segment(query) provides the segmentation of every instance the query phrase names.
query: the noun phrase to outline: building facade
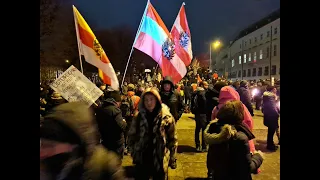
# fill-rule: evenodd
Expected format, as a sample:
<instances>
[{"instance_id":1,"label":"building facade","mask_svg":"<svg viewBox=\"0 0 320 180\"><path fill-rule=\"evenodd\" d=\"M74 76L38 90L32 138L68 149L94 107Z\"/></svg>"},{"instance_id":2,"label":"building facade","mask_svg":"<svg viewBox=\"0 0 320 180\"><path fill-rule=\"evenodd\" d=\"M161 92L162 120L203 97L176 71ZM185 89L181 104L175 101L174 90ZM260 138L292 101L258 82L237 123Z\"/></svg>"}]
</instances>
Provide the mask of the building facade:
<instances>
[{"instance_id":1,"label":"building facade","mask_svg":"<svg viewBox=\"0 0 320 180\"><path fill-rule=\"evenodd\" d=\"M228 77L228 79L235 80L257 80L261 79L266 80L272 78L276 79L280 79L280 9L263 19L240 32L238 37L226 48L221 51L217 57L216 62L216 66L218 70L223 70Z\"/></svg>"}]
</instances>

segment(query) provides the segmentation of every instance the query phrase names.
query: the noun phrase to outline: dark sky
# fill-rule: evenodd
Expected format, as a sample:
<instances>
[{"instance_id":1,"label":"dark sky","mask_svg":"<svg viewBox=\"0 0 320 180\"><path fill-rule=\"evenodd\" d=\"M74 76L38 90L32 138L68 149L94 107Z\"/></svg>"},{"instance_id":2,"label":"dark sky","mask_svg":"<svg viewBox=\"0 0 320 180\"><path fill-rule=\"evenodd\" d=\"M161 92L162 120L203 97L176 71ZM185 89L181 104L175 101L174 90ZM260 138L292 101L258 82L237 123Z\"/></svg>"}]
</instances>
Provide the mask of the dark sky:
<instances>
[{"instance_id":1,"label":"dark sky","mask_svg":"<svg viewBox=\"0 0 320 180\"><path fill-rule=\"evenodd\" d=\"M280 0L184 0L189 26L191 31L193 51L195 55L208 52L209 48L208 41L218 38L221 39L223 43L227 44L239 31L251 24L259 20L280 7ZM74 4L86 20L93 31L100 29L111 28L124 25L132 27L136 33L136 31L139 25L147 0L73 0ZM151 0L151 2L170 31L183 0Z\"/></svg>"}]
</instances>

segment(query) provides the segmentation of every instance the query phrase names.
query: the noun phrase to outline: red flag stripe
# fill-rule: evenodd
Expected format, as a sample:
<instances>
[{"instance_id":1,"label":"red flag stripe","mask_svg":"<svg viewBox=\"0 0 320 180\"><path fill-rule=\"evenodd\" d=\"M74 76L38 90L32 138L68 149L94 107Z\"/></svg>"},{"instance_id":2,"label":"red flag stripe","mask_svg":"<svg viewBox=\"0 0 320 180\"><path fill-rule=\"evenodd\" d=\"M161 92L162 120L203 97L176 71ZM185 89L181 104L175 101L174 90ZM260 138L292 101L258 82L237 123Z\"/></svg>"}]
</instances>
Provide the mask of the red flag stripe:
<instances>
[{"instance_id":1,"label":"red flag stripe","mask_svg":"<svg viewBox=\"0 0 320 180\"><path fill-rule=\"evenodd\" d=\"M188 27L186 15L184 6L181 7L181 12L179 13L180 19L180 25L182 28L182 29L186 31L191 38L191 35L189 27Z\"/></svg>"},{"instance_id":2,"label":"red flag stripe","mask_svg":"<svg viewBox=\"0 0 320 180\"><path fill-rule=\"evenodd\" d=\"M180 38L178 37L180 37L179 33L175 26L174 26L171 33L174 38L174 41L176 45L175 48L176 55L180 57L179 58L183 61L186 66L187 66L191 63L190 61L191 59L187 51L180 45L180 40L179 42Z\"/></svg>"},{"instance_id":3,"label":"red flag stripe","mask_svg":"<svg viewBox=\"0 0 320 180\"><path fill-rule=\"evenodd\" d=\"M93 43L95 38L94 35L93 35L84 29L78 24L79 36L80 39L83 44L93 49L94 47L93 48ZM108 58L105 53L104 51L102 54L101 61L105 63L110 63L109 59Z\"/></svg>"},{"instance_id":4,"label":"red flag stripe","mask_svg":"<svg viewBox=\"0 0 320 180\"><path fill-rule=\"evenodd\" d=\"M171 76L174 82L173 83L175 84L179 82L182 78L178 71L176 69L168 59L162 55L162 66L160 66L162 70L162 73L163 77L167 76Z\"/></svg>"}]
</instances>

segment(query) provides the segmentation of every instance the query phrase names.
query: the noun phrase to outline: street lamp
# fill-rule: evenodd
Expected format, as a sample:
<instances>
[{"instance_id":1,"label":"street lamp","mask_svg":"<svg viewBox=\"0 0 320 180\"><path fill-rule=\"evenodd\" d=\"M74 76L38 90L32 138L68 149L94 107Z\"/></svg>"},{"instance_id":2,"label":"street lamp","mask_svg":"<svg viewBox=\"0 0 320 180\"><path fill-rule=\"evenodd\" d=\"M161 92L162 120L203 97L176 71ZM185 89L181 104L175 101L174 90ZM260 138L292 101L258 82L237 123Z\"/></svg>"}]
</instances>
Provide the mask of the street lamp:
<instances>
[{"instance_id":1,"label":"street lamp","mask_svg":"<svg viewBox=\"0 0 320 180\"><path fill-rule=\"evenodd\" d=\"M210 56L210 68L212 71L213 69L211 69L212 68L212 63L211 65L212 60L211 53L212 49L217 50L221 47L221 42L218 40L215 41L210 43L210 50L209 48Z\"/></svg>"},{"instance_id":2,"label":"street lamp","mask_svg":"<svg viewBox=\"0 0 320 180\"><path fill-rule=\"evenodd\" d=\"M69 60L65 60L66 64L67 63L71 62Z\"/></svg>"}]
</instances>

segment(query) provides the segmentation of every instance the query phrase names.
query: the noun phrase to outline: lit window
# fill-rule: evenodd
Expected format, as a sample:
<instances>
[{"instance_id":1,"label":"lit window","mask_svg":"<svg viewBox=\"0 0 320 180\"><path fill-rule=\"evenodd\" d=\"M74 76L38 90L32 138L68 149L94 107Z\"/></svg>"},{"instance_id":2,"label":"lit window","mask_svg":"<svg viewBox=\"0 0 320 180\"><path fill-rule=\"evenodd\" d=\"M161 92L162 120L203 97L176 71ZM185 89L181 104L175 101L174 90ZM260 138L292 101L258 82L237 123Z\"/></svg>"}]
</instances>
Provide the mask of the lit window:
<instances>
[{"instance_id":1,"label":"lit window","mask_svg":"<svg viewBox=\"0 0 320 180\"><path fill-rule=\"evenodd\" d=\"M241 64L241 56L239 56L239 64Z\"/></svg>"},{"instance_id":2,"label":"lit window","mask_svg":"<svg viewBox=\"0 0 320 180\"><path fill-rule=\"evenodd\" d=\"M260 50L259 59L262 59L263 58L263 54L262 50Z\"/></svg>"},{"instance_id":3,"label":"lit window","mask_svg":"<svg viewBox=\"0 0 320 180\"><path fill-rule=\"evenodd\" d=\"M248 60L249 61L251 61L251 53L249 53Z\"/></svg>"},{"instance_id":4,"label":"lit window","mask_svg":"<svg viewBox=\"0 0 320 180\"><path fill-rule=\"evenodd\" d=\"M255 51L254 54L254 60L253 58L254 62L256 62L257 58L257 55Z\"/></svg>"},{"instance_id":5,"label":"lit window","mask_svg":"<svg viewBox=\"0 0 320 180\"><path fill-rule=\"evenodd\" d=\"M244 54L244 63L246 63L246 54Z\"/></svg>"},{"instance_id":6,"label":"lit window","mask_svg":"<svg viewBox=\"0 0 320 180\"><path fill-rule=\"evenodd\" d=\"M232 59L232 66L233 68L235 64L234 63L234 59Z\"/></svg>"}]
</instances>

